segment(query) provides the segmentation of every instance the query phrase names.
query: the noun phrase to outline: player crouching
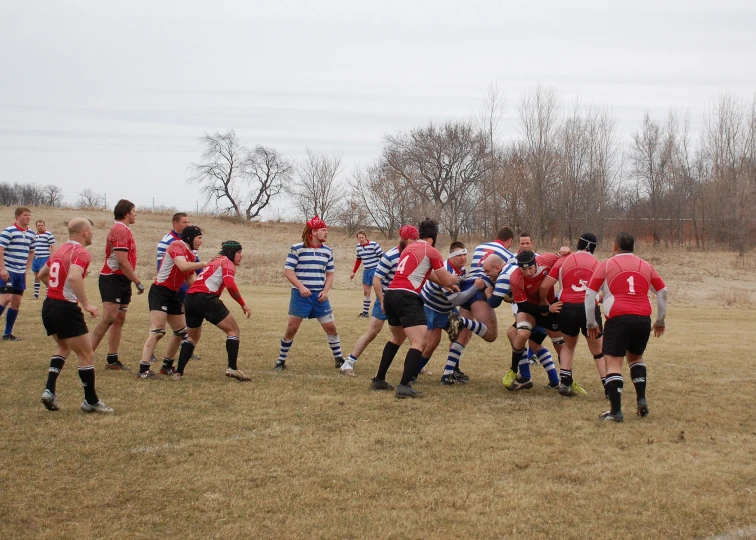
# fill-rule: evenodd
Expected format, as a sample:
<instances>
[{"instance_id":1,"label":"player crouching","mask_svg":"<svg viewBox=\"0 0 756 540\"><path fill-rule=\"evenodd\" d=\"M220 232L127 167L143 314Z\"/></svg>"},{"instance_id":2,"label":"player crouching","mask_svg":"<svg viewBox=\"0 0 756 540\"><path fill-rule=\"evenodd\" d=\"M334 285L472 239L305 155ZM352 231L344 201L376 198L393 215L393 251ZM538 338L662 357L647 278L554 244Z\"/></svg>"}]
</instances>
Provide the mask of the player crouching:
<instances>
[{"instance_id":1,"label":"player crouching","mask_svg":"<svg viewBox=\"0 0 756 540\"><path fill-rule=\"evenodd\" d=\"M225 376L242 381L251 380L236 366L239 350L239 328L234 318L220 299L222 293L225 287L231 296L241 307L248 319L252 313L242 297L235 282L235 267L240 265L242 258L242 247L239 242L231 240L223 242L219 255L209 262L188 290L185 302L188 336L182 343L176 372L173 377L176 381L183 377L184 370L194 351L201 337L202 324L205 319L227 333L226 346L228 365Z\"/></svg>"},{"instance_id":2,"label":"player crouching","mask_svg":"<svg viewBox=\"0 0 756 540\"><path fill-rule=\"evenodd\" d=\"M201 228L195 226L186 226L182 231L180 241L172 242L162 257L156 278L149 291L148 300L150 312L150 331L144 346L137 379L152 379L157 377L149 367L157 343L165 334L166 320L173 331L174 336L185 337L187 332L184 304L181 300L179 291L185 282L190 286L196 279L194 271L204 267L204 262L198 262L193 252L199 249L203 241ZM173 359L166 357L160 369L160 374L169 375L174 374Z\"/></svg>"},{"instance_id":3,"label":"player crouching","mask_svg":"<svg viewBox=\"0 0 756 540\"><path fill-rule=\"evenodd\" d=\"M84 316L77 304L80 302L84 309L94 317L98 316L98 308L88 302L83 282L91 260L91 255L85 248L92 244L93 230L91 222L85 218L74 218L68 223L69 240L56 251L39 273L39 277L48 290L42 309L42 320L48 335L52 336L57 344L56 354L51 357L47 383L41 401L50 412L59 410L56 394L56 381L72 349L76 354L79 360L78 372L84 388L85 399L81 406L83 412L112 413L113 409L107 406L98 398L95 388L94 353Z\"/></svg>"}]
</instances>

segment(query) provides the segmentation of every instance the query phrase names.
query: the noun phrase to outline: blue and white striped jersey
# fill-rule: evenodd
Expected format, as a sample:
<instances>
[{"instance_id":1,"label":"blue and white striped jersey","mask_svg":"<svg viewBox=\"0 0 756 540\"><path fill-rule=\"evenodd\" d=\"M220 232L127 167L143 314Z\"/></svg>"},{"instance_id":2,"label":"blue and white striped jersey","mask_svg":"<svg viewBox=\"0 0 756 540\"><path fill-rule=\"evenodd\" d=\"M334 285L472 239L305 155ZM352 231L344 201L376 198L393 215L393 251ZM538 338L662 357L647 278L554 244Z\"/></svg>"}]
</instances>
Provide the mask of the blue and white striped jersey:
<instances>
[{"instance_id":1,"label":"blue and white striped jersey","mask_svg":"<svg viewBox=\"0 0 756 540\"><path fill-rule=\"evenodd\" d=\"M55 244L55 239L53 234L46 230L45 232L36 234L34 244L34 259L50 258L50 247Z\"/></svg>"},{"instance_id":2,"label":"blue and white striped jersey","mask_svg":"<svg viewBox=\"0 0 756 540\"><path fill-rule=\"evenodd\" d=\"M292 246L285 262L284 269L294 270L297 279L306 287L312 291L321 291L325 285L326 273L333 273L335 269L334 259L332 249L324 244L319 247L306 247L302 241Z\"/></svg>"},{"instance_id":3,"label":"blue and white striped jersey","mask_svg":"<svg viewBox=\"0 0 756 540\"><path fill-rule=\"evenodd\" d=\"M9 272L20 273L25 273L27 269L27 262L29 253L34 251L34 247L35 233L20 228L15 224L4 229L0 235L0 247L4 247L4 263L5 267Z\"/></svg>"},{"instance_id":4,"label":"blue and white striped jersey","mask_svg":"<svg viewBox=\"0 0 756 540\"><path fill-rule=\"evenodd\" d=\"M172 230L165 235L157 245L157 270L160 271L160 264L164 256L166 251L170 245L175 241L181 239L180 235Z\"/></svg>"},{"instance_id":5,"label":"blue and white striped jersey","mask_svg":"<svg viewBox=\"0 0 756 540\"><path fill-rule=\"evenodd\" d=\"M434 282L427 280L421 291L421 297L426 307L432 310L443 314L451 312L453 305L448 299L448 294L453 294ZM452 263L447 258L445 265L446 270L453 275L459 275L463 277L466 275L465 268L460 269L460 273L458 273Z\"/></svg>"},{"instance_id":6,"label":"blue and white striped jersey","mask_svg":"<svg viewBox=\"0 0 756 540\"><path fill-rule=\"evenodd\" d=\"M493 293L494 296L504 297L511 293L511 288L510 279L511 275L518 266L516 263L511 263L504 267L497 278Z\"/></svg>"},{"instance_id":7,"label":"blue and white striped jersey","mask_svg":"<svg viewBox=\"0 0 756 540\"><path fill-rule=\"evenodd\" d=\"M400 256L400 252L398 247L394 247L388 251L381 257L374 276L380 278L382 283L382 288L385 292L393 279Z\"/></svg>"},{"instance_id":8,"label":"blue and white striped jersey","mask_svg":"<svg viewBox=\"0 0 756 540\"><path fill-rule=\"evenodd\" d=\"M478 246L474 249L471 266L468 274L477 278L482 278L490 288L495 285L485 274L483 270L483 263L486 257L492 254L498 255L507 264L510 262L516 262L515 256L497 240L491 242L485 243Z\"/></svg>"},{"instance_id":9,"label":"blue and white striped jersey","mask_svg":"<svg viewBox=\"0 0 756 540\"><path fill-rule=\"evenodd\" d=\"M357 259L362 261L365 269L371 269L377 267L382 256L383 252L379 244L374 241L369 241L366 245L357 244L356 249L356 255Z\"/></svg>"}]
</instances>

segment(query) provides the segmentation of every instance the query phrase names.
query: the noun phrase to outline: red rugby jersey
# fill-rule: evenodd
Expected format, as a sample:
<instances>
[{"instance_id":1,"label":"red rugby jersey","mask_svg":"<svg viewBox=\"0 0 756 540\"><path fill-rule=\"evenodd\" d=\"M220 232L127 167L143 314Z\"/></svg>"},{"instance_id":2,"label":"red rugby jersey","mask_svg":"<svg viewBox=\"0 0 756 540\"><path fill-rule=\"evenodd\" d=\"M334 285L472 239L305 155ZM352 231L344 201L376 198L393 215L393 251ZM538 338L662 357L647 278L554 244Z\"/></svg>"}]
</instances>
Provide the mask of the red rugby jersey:
<instances>
[{"instance_id":1,"label":"red rugby jersey","mask_svg":"<svg viewBox=\"0 0 756 540\"><path fill-rule=\"evenodd\" d=\"M106 241L105 261L102 269L100 275L124 275L118 264L115 253L118 251L127 252L128 256L128 260L134 270L136 269L137 259L136 245L131 231L127 225L120 221L116 221L109 232Z\"/></svg>"},{"instance_id":2,"label":"red rugby jersey","mask_svg":"<svg viewBox=\"0 0 756 540\"><path fill-rule=\"evenodd\" d=\"M584 251L579 251L575 253L559 259L549 272L549 276L559 281L560 285L560 301L567 303L584 303L585 296L585 292L592 275L600 263L590 252Z\"/></svg>"},{"instance_id":3,"label":"red rugby jersey","mask_svg":"<svg viewBox=\"0 0 756 540\"><path fill-rule=\"evenodd\" d=\"M227 256L218 256L211 260L198 276L186 294L204 293L221 296L224 288L228 290L233 299L243 306L245 303L241 295L235 282L235 265Z\"/></svg>"},{"instance_id":4,"label":"red rugby jersey","mask_svg":"<svg viewBox=\"0 0 756 540\"><path fill-rule=\"evenodd\" d=\"M558 260L557 254L548 253L547 254L536 256L536 271L533 276L526 278L519 267L514 270L510 277L510 285L513 299L515 303L526 302L537 305L541 304L539 288L543 280ZM555 294L552 286L546 299L550 302L555 301Z\"/></svg>"},{"instance_id":5,"label":"red rugby jersey","mask_svg":"<svg viewBox=\"0 0 756 540\"><path fill-rule=\"evenodd\" d=\"M180 256L185 258L189 262L196 262L196 257L183 241L179 240L171 243L160 262L160 266L154 284L166 287L176 292L180 289L186 279L192 272L183 272L175 265L175 259Z\"/></svg>"},{"instance_id":6,"label":"red rugby jersey","mask_svg":"<svg viewBox=\"0 0 756 540\"><path fill-rule=\"evenodd\" d=\"M621 253L600 264L589 281L588 288L596 293L603 291L603 299L604 313L607 318L623 315L632 315L651 316L652 308L648 295L649 290L656 292L660 291L666 287L658 272L647 262L631 253Z\"/></svg>"},{"instance_id":7,"label":"red rugby jersey","mask_svg":"<svg viewBox=\"0 0 756 540\"><path fill-rule=\"evenodd\" d=\"M418 240L407 246L402 252L396 268L396 273L389 287L390 290L404 290L419 294L431 271L443 268L444 262L438 250L423 240Z\"/></svg>"},{"instance_id":8,"label":"red rugby jersey","mask_svg":"<svg viewBox=\"0 0 756 540\"><path fill-rule=\"evenodd\" d=\"M78 299L68 282L68 277L71 265L81 267L84 277L91 261L91 255L82 245L75 241L69 240L60 247L46 263L49 268L49 286L47 292L48 297L58 300L66 301L74 303L78 303Z\"/></svg>"}]
</instances>

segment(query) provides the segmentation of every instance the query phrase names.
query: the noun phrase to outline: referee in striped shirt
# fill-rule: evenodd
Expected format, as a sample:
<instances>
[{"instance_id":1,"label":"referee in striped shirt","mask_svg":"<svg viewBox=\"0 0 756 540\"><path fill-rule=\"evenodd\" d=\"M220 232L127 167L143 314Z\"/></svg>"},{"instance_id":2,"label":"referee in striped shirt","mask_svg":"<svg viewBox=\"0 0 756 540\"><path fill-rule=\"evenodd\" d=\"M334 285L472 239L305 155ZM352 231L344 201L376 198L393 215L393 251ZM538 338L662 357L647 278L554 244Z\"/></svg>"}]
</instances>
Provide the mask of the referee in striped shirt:
<instances>
[{"instance_id":1,"label":"referee in striped shirt","mask_svg":"<svg viewBox=\"0 0 756 540\"><path fill-rule=\"evenodd\" d=\"M363 292L364 296L363 301L363 311L357 316L363 318L369 318L369 310L371 299L371 290L376 269L383 254L382 250L379 244L374 241L370 241L364 231L359 231L357 234L358 243L356 247L356 259L352 273L350 275L350 279L353 279L361 263L363 263L364 267L362 279Z\"/></svg>"},{"instance_id":2,"label":"referee in striped shirt","mask_svg":"<svg viewBox=\"0 0 756 540\"><path fill-rule=\"evenodd\" d=\"M31 212L29 208L20 207L15 210L15 224L4 229L0 235L0 279L0 315L7 310L5 331L2 338L3 341L21 341L12 332L20 307L23 293L26 288L26 272L34 254L34 244L35 234L27 229L31 220Z\"/></svg>"}]
</instances>

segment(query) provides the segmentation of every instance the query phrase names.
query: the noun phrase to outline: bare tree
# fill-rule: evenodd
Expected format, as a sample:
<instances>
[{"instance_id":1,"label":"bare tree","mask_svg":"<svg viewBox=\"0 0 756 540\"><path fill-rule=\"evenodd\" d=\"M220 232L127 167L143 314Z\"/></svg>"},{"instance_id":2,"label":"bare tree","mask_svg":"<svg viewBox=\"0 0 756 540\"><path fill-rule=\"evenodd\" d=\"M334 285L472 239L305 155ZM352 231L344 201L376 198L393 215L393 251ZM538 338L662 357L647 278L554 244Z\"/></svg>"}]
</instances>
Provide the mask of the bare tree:
<instances>
[{"instance_id":1,"label":"bare tree","mask_svg":"<svg viewBox=\"0 0 756 540\"><path fill-rule=\"evenodd\" d=\"M51 184L44 186L43 191L45 199L44 205L56 207L62 205L62 189L59 187Z\"/></svg>"},{"instance_id":2,"label":"bare tree","mask_svg":"<svg viewBox=\"0 0 756 540\"><path fill-rule=\"evenodd\" d=\"M85 209L89 209L102 208L105 203L105 199L103 195L95 192L88 188L79 193L79 199L77 203L77 207Z\"/></svg>"},{"instance_id":3,"label":"bare tree","mask_svg":"<svg viewBox=\"0 0 756 540\"><path fill-rule=\"evenodd\" d=\"M497 147L498 131L501 120L506 110L506 98L495 83L491 83L485 97L479 120L482 131L485 135L487 146L486 151L488 164L486 176L484 180L481 195L482 228L485 235L490 236L501 227L503 219L503 214L500 202L501 194L496 184L502 181L500 172L499 161L497 157Z\"/></svg>"},{"instance_id":4,"label":"bare tree","mask_svg":"<svg viewBox=\"0 0 756 540\"><path fill-rule=\"evenodd\" d=\"M190 165L190 170L194 172L187 182L200 184L202 192L207 199L207 203L214 202L215 207L225 212L238 216L242 216L241 186L243 179L244 163L247 158L247 151L239 142L233 129L224 134L217 132L213 135L205 134L200 138L200 142L205 148L202 157L202 163L194 163Z\"/></svg>"},{"instance_id":5,"label":"bare tree","mask_svg":"<svg viewBox=\"0 0 756 540\"><path fill-rule=\"evenodd\" d=\"M262 210L268 206L272 198L279 194L285 185L289 184L292 178L294 166L276 151L262 146L257 146L253 152L248 155L244 165L244 171L243 176L246 181L246 197L244 197L244 210L246 219L250 220L259 216Z\"/></svg>"},{"instance_id":6,"label":"bare tree","mask_svg":"<svg viewBox=\"0 0 756 540\"><path fill-rule=\"evenodd\" d=\"M290 184L289 192L293 197L295 206L301 215L306 218L318 215L326 221L334 216L343 198L343 191L337 180L337 176L340 172L342 156L336 154L330 155L318 155L307 149L306 157L298 164L296 179Z\"/></svg>"},{"instance_id":7,"label":"bare tree","mask_svg":"<svg viewBox=\"0 0 756 540\"><path fill-rule=\"evenodd\" d=\"M381 162L355 171L351 184L352 192L357 196L369 219L375 224L386 237L391 238L396 230L411 220L411 192L404 184L402 178Z\"/></svg>"}]
</instances>

